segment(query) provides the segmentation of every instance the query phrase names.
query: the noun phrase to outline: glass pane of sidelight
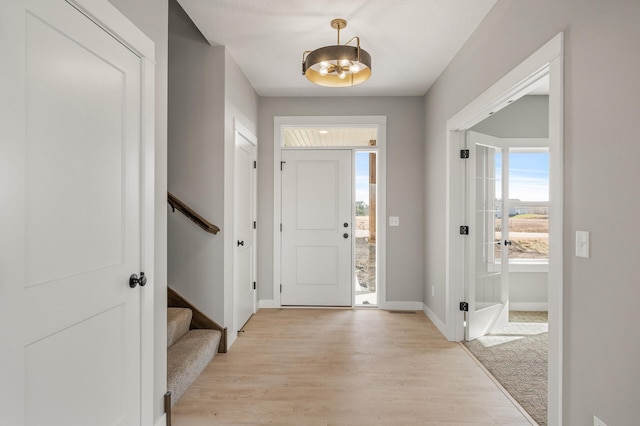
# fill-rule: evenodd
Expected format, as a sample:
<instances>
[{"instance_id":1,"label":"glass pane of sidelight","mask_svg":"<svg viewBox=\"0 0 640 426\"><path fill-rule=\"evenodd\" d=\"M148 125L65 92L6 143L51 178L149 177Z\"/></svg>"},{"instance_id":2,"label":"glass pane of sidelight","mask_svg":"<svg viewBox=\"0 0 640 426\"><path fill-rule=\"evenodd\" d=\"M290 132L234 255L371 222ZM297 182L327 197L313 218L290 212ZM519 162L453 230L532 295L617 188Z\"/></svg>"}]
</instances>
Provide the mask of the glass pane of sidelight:
<instances>
[{"instance_id":1,"label":"glass pane of sidelight","mask_svg":"<svg viewBox=\"0 0 640 426\"><path fill-rule=\"evenodd\" d=\"M355 304L363 306L378 305L376 280L377 274L376 238L377 220L376 210L377 184L376 178L377 168L377 156L376 152L359 151L355 152L355 224L354 228L355 236Z\"/></svg>"}]
</instances>

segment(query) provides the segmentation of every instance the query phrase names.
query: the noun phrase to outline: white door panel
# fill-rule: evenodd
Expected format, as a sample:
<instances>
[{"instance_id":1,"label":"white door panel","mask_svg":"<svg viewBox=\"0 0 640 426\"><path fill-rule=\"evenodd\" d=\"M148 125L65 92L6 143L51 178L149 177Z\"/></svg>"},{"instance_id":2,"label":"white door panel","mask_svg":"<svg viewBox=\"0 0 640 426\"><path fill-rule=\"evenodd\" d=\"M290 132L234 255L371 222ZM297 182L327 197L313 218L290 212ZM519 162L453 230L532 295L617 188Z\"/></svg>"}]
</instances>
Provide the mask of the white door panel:
<instances>
[{"instance_id":1,"label":"white door panel","mask_svg":"<svg viewBox=\"0 0 640 426\"><path fill-rule=\"evenodd\" d=\"M472 340L505 326L508 322L508 263L507 250L503 249L502 242L508 238L508 212L505 208L503 194L508 194L508 179L504 179L508 168L506 150L500 139L472 132L467 132L467 146L470 155L466 162L467 184L467 215L470 227L467 243L467 287L468 312L465 340Z\"/></svg>"},{"instance_id":2,"label":"white door panel","mask_svg":"<svg viewBox=\"0 0 640 426\"><path fill-rule=\"evenodd\" d=\"M281 153L284 163L282 179L283 226L282 239L283 285L281 299L282 305L333 306L351 306L352 260L352 233L351 220L352 212L351 151L343 150L286 150Z\"/></svg>"},{"instance_id":3,"label":"white door panel","mask_svg":"<svg viewBox=\"0 0 640 426\"><path fill-rule=\"evenodd\" d=\"M114 369L123 371L123 365L113 366L113 362L122 361L127 354L122 351L126 320L125 306L120 305L71 327L64 329L26 347L26 386L29 396L26 401L27 425L64 424L71 425L114 425L123 423L125 410L122 392L127 377L120 374L113 374ZM87 337L96 332L100 337L87 345ZM100 359L110 360L101 365ZM67 392L70 388L76 392Z\"/></svg>"},{"instance_id":4,"label":"white door panel","mask_svg":"<svg viewBox=\"0 0 640 426\"><path fill-rule=\"evenodd\" d=\"M239 133L236 133L235 161L234 176L235 181L234 198L234 217L235 239L234 266L234 283L236 316L235 321L237 330L241 329L255 311L255 291L253 287L254 278L255 252L255 232L253 225L255 218L255 177L253 165L255 160L255 146Z\"/></svg>"},{"instance_id":5,"label":"white door panel","mask_svg":"<svg viewBox=\"0 0 640 426\"><path fill-rule=\"evenodd\" d=\"M22 162L13 170L13 178L25 185L24 204L12 206L23 211L21 226L24 230L25 247L21 258L25 264L23 282L17 283L21 316L15 319L22 339L23 373L24 423L28 425L140 425L140 345L140 287L129 288L129 275L141 273L140 143L141 137L141 65L139 57L65 1L33 0L27 2L25 21L25 97L26 145L17 140L15 148L23 150Z\"/></svg>"}]
</instances>

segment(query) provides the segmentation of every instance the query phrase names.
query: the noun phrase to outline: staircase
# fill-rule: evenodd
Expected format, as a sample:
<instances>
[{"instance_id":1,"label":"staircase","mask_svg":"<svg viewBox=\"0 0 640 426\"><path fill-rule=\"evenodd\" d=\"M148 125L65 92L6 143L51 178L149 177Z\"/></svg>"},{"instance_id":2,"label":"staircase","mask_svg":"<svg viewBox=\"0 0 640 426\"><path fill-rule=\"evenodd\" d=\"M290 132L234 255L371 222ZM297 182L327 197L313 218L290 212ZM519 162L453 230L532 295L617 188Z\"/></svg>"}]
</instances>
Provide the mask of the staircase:
<instances>
[{"instance_id":1,"label":"staircase","mask_svg":"<svg viewBox=\"0 0 640 426\"><path fill-rule=\"evenodd\" d=\"M175 404L213 358L218 351L222 335L221 331L209 329L191 329L193 313L191 309L180 307L169 307L167 318L167 343L168 347L167 356L167 386L171 394L171 407Z\"/></svg>"}]
</instances>

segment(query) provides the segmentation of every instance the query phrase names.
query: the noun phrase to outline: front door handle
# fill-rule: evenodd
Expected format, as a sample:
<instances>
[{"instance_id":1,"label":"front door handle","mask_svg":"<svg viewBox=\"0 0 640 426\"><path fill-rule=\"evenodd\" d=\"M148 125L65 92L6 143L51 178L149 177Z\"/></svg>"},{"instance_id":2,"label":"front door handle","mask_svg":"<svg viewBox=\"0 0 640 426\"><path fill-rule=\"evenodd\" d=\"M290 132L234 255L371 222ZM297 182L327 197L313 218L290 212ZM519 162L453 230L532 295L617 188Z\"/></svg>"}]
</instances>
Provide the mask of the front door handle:
<instances>
[{"instance_id":1,"label":"front door handle","mask_svg":"<svg viewBox=\"0 0 640 426\"><path fill-rule=\"evenodd\" d=\"M348 233L344 233L343 236L343 238L347 239L348 237L349 239L349 234Z\"/></svg>"},{"instance_id":2,"label":"front door handle","mask_svg":"<svg viewBox=\"0 0 640 426\"><path fill-rule=\"evenodd\" d=\"M238 248L240 246L244 246L244 241L242 241L238 240L237 243Z\"/></svg>"}]
</instances>

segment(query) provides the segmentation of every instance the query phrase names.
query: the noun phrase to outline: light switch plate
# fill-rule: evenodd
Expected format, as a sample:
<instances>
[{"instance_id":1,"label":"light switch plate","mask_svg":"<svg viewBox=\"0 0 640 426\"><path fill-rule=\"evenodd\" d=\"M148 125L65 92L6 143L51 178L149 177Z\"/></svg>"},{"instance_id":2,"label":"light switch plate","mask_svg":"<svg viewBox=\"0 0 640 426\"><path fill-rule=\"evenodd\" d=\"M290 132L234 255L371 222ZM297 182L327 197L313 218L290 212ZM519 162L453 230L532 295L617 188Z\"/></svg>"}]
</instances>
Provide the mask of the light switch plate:
<instances>
[{"instance_id":1,"label":"light switch plate","mask_svg":"<svg viewBox=\"0 0 640 426\"><path fill-rule=\"evenodd\" d=\"M389 226L399 226L399 217L395 216L390 216L389 219Z\"/></svg>"},{"instance_id":2,"label":"light switch plate","mask_svg":"<svg viewBox=\"0 0 640 426\"><path fill-rule=\"evenodd\" d=\"M576 256L583 258L589 258L589 232L585 231L576 231Z\"/></svg>"}]
</instances>

